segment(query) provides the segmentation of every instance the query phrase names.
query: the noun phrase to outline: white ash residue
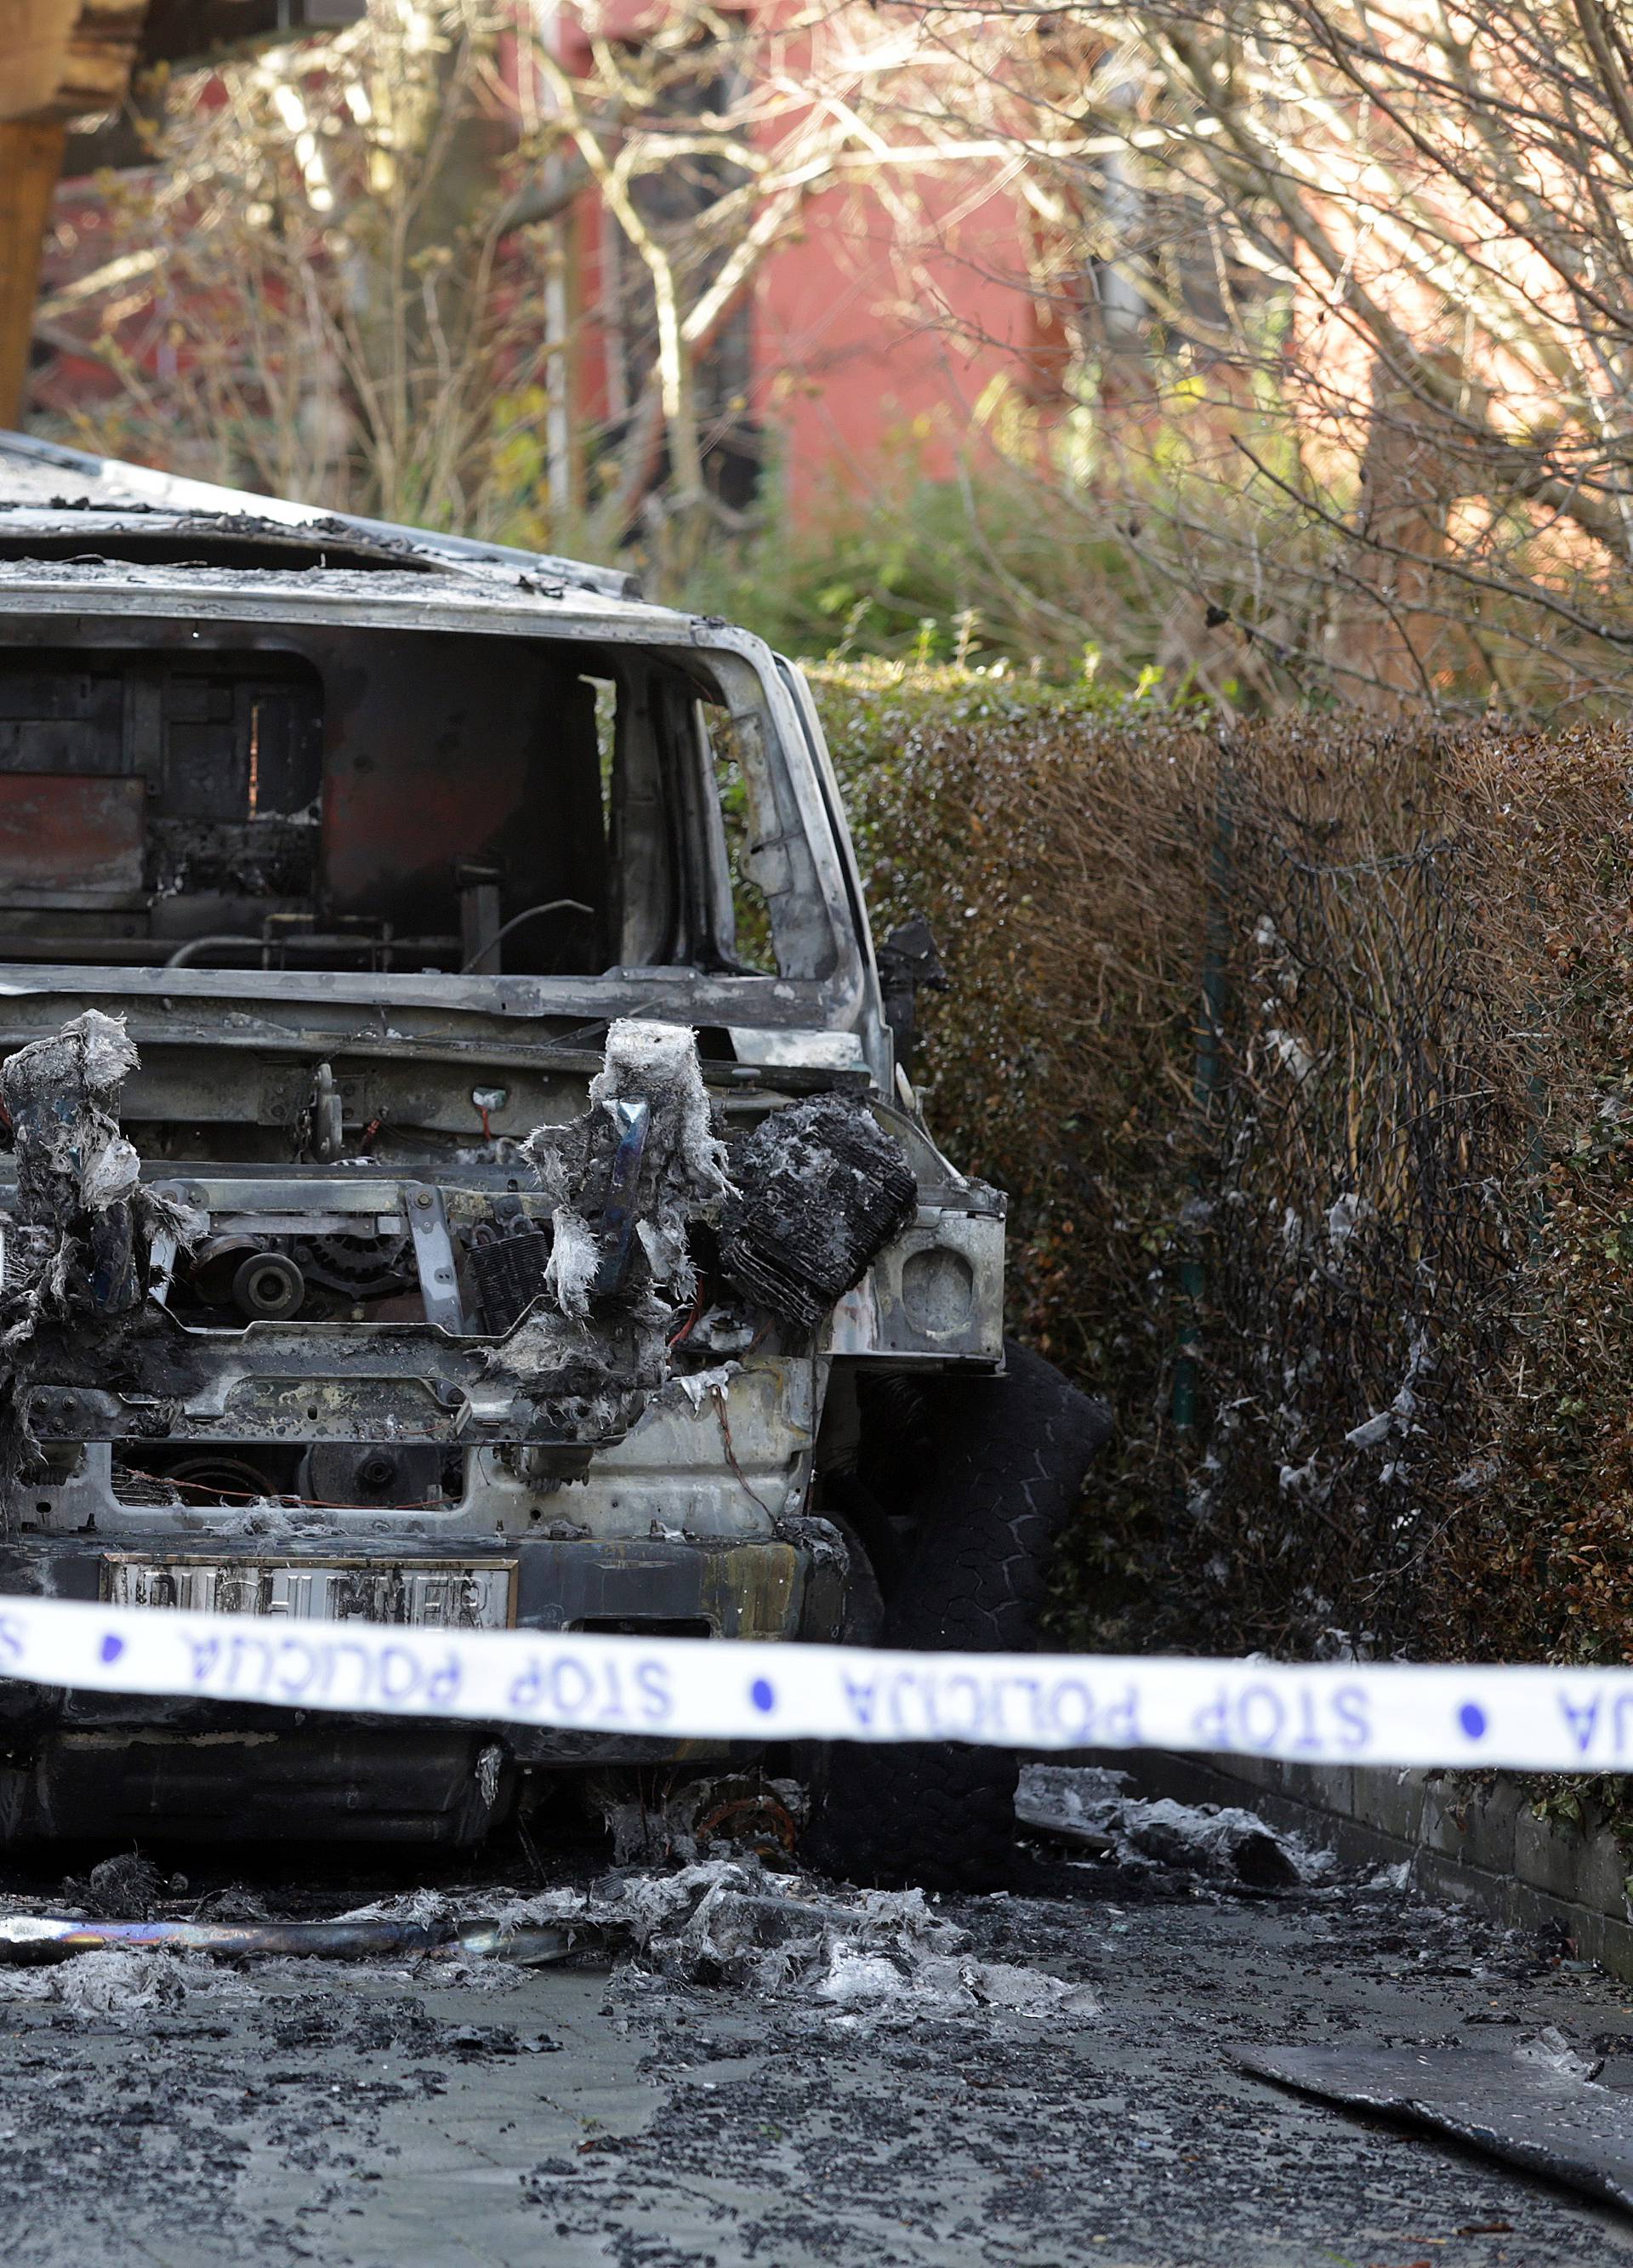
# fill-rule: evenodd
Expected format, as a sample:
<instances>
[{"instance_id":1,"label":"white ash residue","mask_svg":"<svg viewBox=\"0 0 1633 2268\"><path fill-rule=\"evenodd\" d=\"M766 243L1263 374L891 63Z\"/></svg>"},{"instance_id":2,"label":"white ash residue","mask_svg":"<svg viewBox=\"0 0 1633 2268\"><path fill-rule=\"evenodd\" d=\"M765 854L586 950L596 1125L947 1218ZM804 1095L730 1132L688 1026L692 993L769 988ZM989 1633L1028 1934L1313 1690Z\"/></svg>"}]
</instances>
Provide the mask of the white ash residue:
<instances>
[{"instance_id":1,"label":"white ash residue","mask_svg":"<svg viewBox=\"0 0 1633 2268\"><path fill-rule=\"evenodd\" d=\"M1544 2026L1534 2037L1520 2041L1512 2051L1515 2060L1538 2066L1558 2077L1585 2083L1594 2080L1604 2068L1606 2058L1602 2054L1581 2054L1557 2026Z\"/></svg>"},{"instance_id":2,"label":"white ash residue","mask_svg":"<svg viewBox=\"0 0 1633 2268\"><path fill-rule=\"evenodd\" d=\"M1100 2001L1091 1987L1015 1964L934 1955L907 1960L840 1943L832 1948L828 1972L815 1985L816 1997L855 2015L871 2019L968 2016L991 2010L1068 2024L1087 2023L1100 2014Z\"/></svg>"},{"instance_id":3,"label":"white ash residue","mask_svg":"<svg viewBox=\"0 0 1633 2268\"><path fill-rule=\"evenodd\" d=\"M560 1312L574 1319L586 1313L590 1285L602 1256L581 1209L594 1206L618 1140L620 1105L643 1103L648 1114L647 1134L633 1203L636 1235L655 1288L680 1302L692 1300L696 1283L688 1248L688 1222L713 1215L730 1189L725 1148L714 1133L711 1108L691 1027L625 1018L609 1027L602 1070L589 1083L589 1110L566 1125L540 1125L519 1147L552 1205L555 1245L546 1283Z\"/></svg>"},{"instance_id":4,"label":"white ash residue","mask_svg":"<svg viewBox=\"0 0 1633 2268\"><path fill-rule=\"evenodd\" d=\"M626 1019L610 1027L602 1071L589 1083L589 1109L566 1125L541 1124L517 1148L552 1207L552 1248L543 1278L546 1296L486 1362L532 1395L549 1393L568 1363L580 1374L599 1370L607 1382L559 1404L577 1430L590 1438L622 1435L670 1374L668 1344L676 1309L694 1300L697 1285L687 1243L689 1223L713 1216L729 1187L691 1028ZM598 1276L614 1248L592 1225L607 1198L620 1141L638 1123L627 1108L636 1103L646 1110L646 1134L629 1201L636 1248L628 1279L617 1292L618 1312L632 1337L629 1359L590 1314Z\"/></svg>"},{"instance_id":5,"label":"white ash residue","mask_svg":"<svg viewBox=\"0 0 1633 2268\"><path fill-rule=\"evenodd\" d=\"M694 1411L700 1411L705 1399L717 1393L725 1393L732 1379L742 1373L743 1366L736 1360L728 1360L701 1370L673 1375L664 1390L665 1395L682 1398L688 1403Z\"/></svg>"},{"instance_id":6,"label":"white ash residue","mask_svg":"<svg viewBox=\"0 0 1633 2268\"><path fill-rule=\"evenodd\" d=\"M1380 1447L1395 1436L1402 1436L1412 1431L1420 1402L1415 1387L1420 1373L1431 1366L1432 1355L1427 1335L1421 1333L1415 1337L1409 1349L1406 1370L1398 1391L1387 1409L1365 1419L1345 1434L1346 1444L1352 1448L1365 1450Z\"/></svg>"},{"instance_id":7,"label":"white ash residue","mask_svg":"<svg viewBox=\"0 0 1633 2268\"><path fill-rule=\"evenodd\" d=\"M97 1213L130 1197L140 1177L138 1154L121 1132L116 1113L121 1086L139 1059L122 1020L90 1008L56 1032L15 1052L0 1067L0 1093L16 1130L18 1214L24 1222L35 1225L64 1224L78 1212Z\"/></svg>"},{"instance_id":8,"label":"white ash residue","mask_svg":"<svg viewBox=\"0 0 1633 2268\"><path fill-rule=\"evenodd\" d=\"M561 1204L553 1210L553 1245L544 1279L547 1291L564 1314L577 1319L587 1315L590 1291L600 1263L600 1250L595 1236L580 1213L569 1205Z\"/></svg>"},{"instance_id":9,"label":"white ash residue","mask_svg":"<svg viewBox=\"0 0 1633 2268\"><path fill-rule=\"evenodd\" d=\"M124 2024L298 1987L308 1991L342 1973L351 1984L408 1986L418 1981L496 1992L516 1990L538 1953L526 1942L530 1930L548 1933L555 1959L567 1938L574 1959L614 1967L614 1991L627 1998L715 1992L809 2009L812 2019L848 2029L902 2027L933 2020L1080 2025L1100 2015L1100 2001L1090 1985L1040 1967L979 1956L967 1930L939 1911L922 1891L860 1890L768 1870L748 1855L668 1868L622 1868L587 1889L418 1890L362 1905L335 1920L401 1922L450 1935L447 1945L342 1960L282 1953L231 1963L191 1948L108 1948L38 1964L0 1964L0 2001L47 2003L83 2018ZM476 1925L492 1949L468 1952L452 1940L458 1927Z\"/></svg>"},{"instance_id":10,"label":"white ash residue","mask_svg":"<svg viewBox=\"0 0 1633 2268\"><path fill-rule=\"evenodd\" d=\"M695 1032L689 1027L623 1018L609 1027L603 1071L590 1084L591 1101L607 1108L620 1100L646 1100L653 1114L653 1136L669 1161L671 1177L695 1203L724 1196L728 1186L725 1150L714 1135L710 1106L698 1060Z\"/></svg>"},{"instance_id":11,"label":"white ash residue","mask_svg":"<svg viewBox=\"0 0 1633 2268\"><path fill-rule=\"evenodd\" d=\"M611 1116L621 1101L644 1101L650 1112L650 1126L641 1181L637 1233L655 1284L683 1301L694 1297L696 1279L688 1254L687 1231L689 1219L717 1205L729 1189L725 1148L714 1134L710 1106L699 1064L695 1035L690 1028L625 1018L609 1027L603 1071L590 1083L590 1100Z\"/></svg>"},{"instance_id":12,"label":"white ash residue","mask_svg":"<svg viewBox=\"0 0 1633 2268\"><path fill-rule=\"evenodd\" d=\"M822 1890L798 1877L770 1874L749 1862L720 1859L666 1875L634 1877L623 1886L620 1900L633 1918L635 1969L672 1982L722 1985L765 1998L801 1999L826 2006L850 2018L911 2021L919 2017L972 2014L985 2008L1085 2021L1099 2012L1093 1993L1054 1976L973 1957L967 1933L936 1912L923 1891Z\"/></svg>"},{"instance_id":13,"label":"white ash residue","mask_svg":"<svg viewBox=\"0 0 1633 2268\"><path fill-rule=\"evenodd\" d=\"M41 1966L0 1965L0 2002L48 2003L78 2016L117 2022L140 2022L158 2015L179 2013L195 2002L239 1997L251 1988L245 1981L203 1954L164 1949L109 1948L88 1951Z\"/></svg>"},{"instance_id":14,"label":"white ash residue","mask_svg":"<svg viewBox=\"0 0 1633 2268\"><path fill-rule=\"evenodd\" d=\"M1259 1887L1276 1887L1318 1881L1336 1867L1332 1854L1316 1851L1293 1834L1272 1830L1256 1815L1239 1808L1183 1805L1169 1799L1144 1803L1126 1803L1114 1816L1120 1859L1138 1856Z\"/></svg>"},{"instance_id":15,"label":"white ash residue","mask_svg":"<svg viewBox=\"0 0 1633 2268\"><path fill-rule=\"evenodd\" d=\"M1366 1879L1364 1887L1370 1891L1398 1895L1409 1892L1413 1886L1414 1861L1409 1858L1377 1869Z\"/></svg>"},{"instance_id":16,"label":"white ash residue","mask_svg":"<svg viewBox=\"0 0 1633 2268\"><path fill-rule=\"evenodd\" d=\"M1097 2015L1099 2000L1088 1986L1038 1970L975 1957L967 1932L938 1913L921 1889L898 1892L830 1888L802 1876L771 1873L747 1859L710 1860L664 1873L632 1872L607 1877L590 1892L563 1889L474 1902L471 1894L385 1901L347 1918L490 1918L503 1927L591 1926L622 1946L622 1984L637 1995L666 1986L715 1987L765 1999L802 2001L835 2021L901 2024L928 2019L993 2014L1076 2023Z\"/></svg>"},{"instance_id":17,"label":"white ash residue","mask_svg":"<svg viewBox=\"0 0 1633 2268\"><path fill-rule=\"evenodd\" d=\"M452 1924L464 1911L475 1910L442 1891L423 1889L348 1910L335 1918L337 1922L389 1920L429 1927L435 1925ZM486 1906L481 1909L485 1915L491 1910Z\"/></svg>"},{"instance_id":18,"label":"white ash residue","mask_svg":"<svg viewBox=\"0 0 1633 2268\"><path fill-rule=\"evenodd\" d=\"M1223 1881L1263 1889L1318 1884L1336 1869L1333 1854L1317 1851L1295 1834L1273 1829L1254 1814L1240 1808L1181 1804L1170 1799L1146 1800L1127 1794L1128 1775L1103 1769L1033 1764L1023 1767L1016 1804L1017 1821L1033 1832L1074 1845L1125 1865L1165 1865Z\"/></svg>"}]
</instances>

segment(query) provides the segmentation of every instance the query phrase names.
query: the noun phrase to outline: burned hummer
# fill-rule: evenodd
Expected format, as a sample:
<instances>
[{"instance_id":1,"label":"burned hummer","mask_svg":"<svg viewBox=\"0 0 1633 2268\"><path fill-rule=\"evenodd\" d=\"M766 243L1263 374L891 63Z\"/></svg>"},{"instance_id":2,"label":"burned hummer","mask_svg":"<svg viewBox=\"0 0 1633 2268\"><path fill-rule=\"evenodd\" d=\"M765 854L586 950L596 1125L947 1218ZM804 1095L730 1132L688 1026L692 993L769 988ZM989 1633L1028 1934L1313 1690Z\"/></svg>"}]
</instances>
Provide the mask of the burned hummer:
<instances>
[{"instance_id":1,"label":"burned hummer","mask_svg":"<svg viewBox=\"0 0 1633 2268\"><path fill-rule=\"evenodd\" d=\"M923 928L897 945L883 991L832 768L801 674L743 630L645 604L622 573L244 497L11 438L0 439L0 1590L295 1617L734 1638L1011 1647L1032 1642L1047 1550L1101 1429L1098 1410L1002 1337L1004 1202L935 1147L908 1080L913 973L935 967ZM0 1835L327 1836L470 1842L574 1770L732 1764L643 1738L380 1722L0 1686ZM943 1749L846 1754L817 1769L819 1846L854 1871L976 1877L1007 1833L1008 1760Z\"/></svg>"}]
</instances>

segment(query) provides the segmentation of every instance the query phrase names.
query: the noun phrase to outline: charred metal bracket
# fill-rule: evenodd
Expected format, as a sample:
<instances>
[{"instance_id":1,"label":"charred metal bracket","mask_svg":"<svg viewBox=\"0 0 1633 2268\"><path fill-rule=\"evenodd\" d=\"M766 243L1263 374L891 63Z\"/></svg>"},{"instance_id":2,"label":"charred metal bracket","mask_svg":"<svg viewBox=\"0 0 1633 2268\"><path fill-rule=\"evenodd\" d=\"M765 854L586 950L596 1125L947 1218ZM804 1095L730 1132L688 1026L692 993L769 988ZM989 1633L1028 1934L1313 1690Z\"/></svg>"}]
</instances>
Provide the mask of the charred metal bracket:
<instances>
[{"instance_id":1,"label":"charred metal bracket","mask_svg":"<svg viewBox=\"0 0 1633 2268\"><path fill-rule=\"evenodd\" d=\"M340 1160L343 1151L343 1121L342 1101L331 1064L326 1061L317 1064L311 1097L305 1115L308 1127L311 1155L318 1163L331 1164Z\"/></svg>"},{"instance_id":2,"label":"charred metal bracket","mask_svg":"<svg viewBox=\"0 0 1633 2268\"><path fill-rule=\"evenodd\" d=\"M403 1182L402 1194L413 1241L426 1321L455 1335L463 1335L466 1328L453 1250L441 1189L432 1185Z\"/></svg>"},{"instance_id":3,"label":"charred metal bracket","mask_svg":"<svg viewBox=\"0 0 1633 2268\"><path fill-rule=\"evenodd\" d=\"M455 880L460 899L460 960L463 968L482 967L498 941L502 921L502 871L496 866L464 860L455 863Z\"/></svg>"},{"instance_id":4,"label":"charred metal bracket","mask_svg":"<svg viewBox=\"0 0 1633 2268\"><path fill-rule=\"evenodd\" d=\"M880 980L885 1020L893 1035L896 1063L904 1073L911 1077L917 1032L917 997L921 990L946 991L950 983L930 925L922 916L916 915L893 931L877 950L876 959Z\"/></svg>"},{"instance_id":5,"label":"charred metal bracket","mask_svg":"<svg viewBox=\"0 0 1633 2268\"><path fill-rule=\"evenodd\" d=\"M150 1304L152 1328L129 1386L110 1384L106 1353L88 1338L47 1350L45 1371L22 1395L29 1427L39 1440L99 1442L140 1435L183 1441L388 1443L421 1442L452 1447L521 1444L580 1457L595 1446L622 1439L635 1411L622 1405L636 1378L636 1349L621 1337L592 1360L564 1341L558 1363L532 1367L525 1388L490 1341L460 1340L421 1324L258 1323L240 1331L200 1334ZM607 1402L605 1421L585 1425L581 1400L591 1395Z\"/></svg>"},{"instance_id":6,"label":"charred metal bracket","mask_svg":"<svg viewBox=\"0 0 1633 2268\"><path fill-rule=\"evenodd\" d=\"M619 1134L610 1168L607 1199L602 1212L603 1256L592 1287L596 1294L608 1294L622 1289L627 1278L636 1226L636 1197L651 1124L650 1106L644 1101L617 1101L611 1105L611 1113Z\"/></svg>"},{"instance_id":7,"label":"charred metal bracket","mask_svg":"<svg viewBox=\"0 0 1633 2268\"><path fill-rule=\"evenodd\" d=\"M169 1227L161 1227L151 1236L148 1250L148 1297L161 1307L166 1305L174 1278L179 1248L176 1233Z\"/></svg>"}]
</instances>

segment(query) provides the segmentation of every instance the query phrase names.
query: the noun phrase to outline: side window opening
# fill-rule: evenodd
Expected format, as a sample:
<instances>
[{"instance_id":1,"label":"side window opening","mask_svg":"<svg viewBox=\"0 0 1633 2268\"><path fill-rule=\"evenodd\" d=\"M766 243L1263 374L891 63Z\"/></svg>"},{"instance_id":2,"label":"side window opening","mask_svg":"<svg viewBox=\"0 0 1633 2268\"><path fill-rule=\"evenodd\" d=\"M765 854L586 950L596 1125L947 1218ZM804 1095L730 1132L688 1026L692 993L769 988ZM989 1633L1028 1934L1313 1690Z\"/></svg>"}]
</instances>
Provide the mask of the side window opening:
<instances>
[{"instance_id":1,"label":"side window opening","mask_svg":"<svg viewBox=\"0 0 1633 2268\"><path fill-rule=\"evenodd\" d=\"M732 933L723 944L734 966L753 973L776 975L778 969L769 898L755 868L759 850L738 724L725 709L699 705L696 711L697 724L710 762L720 821Z\"/></svg>"},{"instance_id":2,"label":"side window opening","mask_svg":"<svg viewBox=\"0 0 1633 2268\"><path fill-rule=\"evenodd\" d=\"M632 658L621 663L613 680L597 681L611 857L615 962L627 967L686 964L713 974L776 974L769 904L752 874L754 829L749 787L728 713L700 695L695 676L669 664ZM711 736L717 726L728 735L723 747Z\"/></svg>"}]
</instances>

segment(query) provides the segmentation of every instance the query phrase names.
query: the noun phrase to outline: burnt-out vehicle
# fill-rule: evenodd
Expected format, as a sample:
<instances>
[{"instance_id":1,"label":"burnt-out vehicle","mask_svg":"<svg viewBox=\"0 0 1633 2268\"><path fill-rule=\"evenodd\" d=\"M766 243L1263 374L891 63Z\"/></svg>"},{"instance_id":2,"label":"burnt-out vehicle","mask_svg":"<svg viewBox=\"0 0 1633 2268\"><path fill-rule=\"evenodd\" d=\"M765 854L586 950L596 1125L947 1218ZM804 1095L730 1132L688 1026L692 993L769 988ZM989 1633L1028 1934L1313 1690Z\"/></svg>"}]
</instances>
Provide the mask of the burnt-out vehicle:
<instances>
[{"instance_id":1,"label":"burnt-out vehicle","mask_svg":"<svg viewBox=\"0 0 1633 2268\"><path fill-rule=\"evenodd\" d=\"M830 762L800 673L742 630L644 604L622 574L242 497L14 438L0 440L0 1591L276 1616L647 1634L1009 1647L1032 1643L1047 1551L1101 1429L1098 1409L1002 1337L1004 1201L940 1154L917 1110L906 1065L914 982L935 968L921 924L876 958ZM547 1792L562 1770L729 1771L741 1754L564 1732L418 1725L35 1690L0 1684L0 1834L474 1840ZM1004 1837L1013 1764L989 1753L845 1750L816 1765L815 1848L856 1872L975 1875Z\"/></svg>"}]
</instances>

